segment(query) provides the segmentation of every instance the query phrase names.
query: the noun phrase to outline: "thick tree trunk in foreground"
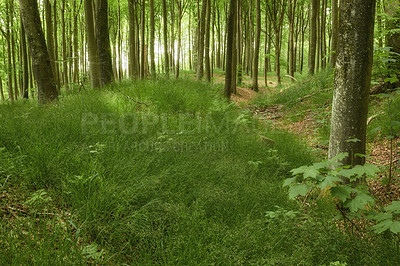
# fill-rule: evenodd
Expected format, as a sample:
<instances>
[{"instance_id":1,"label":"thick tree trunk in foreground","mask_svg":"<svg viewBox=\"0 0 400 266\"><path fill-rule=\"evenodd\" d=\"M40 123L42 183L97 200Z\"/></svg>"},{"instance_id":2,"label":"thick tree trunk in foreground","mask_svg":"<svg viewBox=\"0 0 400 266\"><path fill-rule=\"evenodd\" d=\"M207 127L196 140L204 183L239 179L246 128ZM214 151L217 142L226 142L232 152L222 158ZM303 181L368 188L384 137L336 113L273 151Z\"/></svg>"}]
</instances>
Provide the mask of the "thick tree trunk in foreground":
<instances>
[{"instance_id":1,"label":"thick tree trunk in foreground","mask_svg":"<svg viewBox=\"0 0 400 266\"><path fill-rule=\"evenodd\" d=\"M97 0L96 26L96 31L98 48L98 52L100 75L100 85L103 86L112 83L114 80L113 70L112 66L111 49L109 36L108 17L108 0Z\"/></svg>"},{"instance_id":2,"label":"thick tree trunk in foreground","mask_svg":"<svg viewBox=\"0 0 400 266\"><path fill-rule=\"evenodd\" d=\"M375 0L342 0L340 4L340 19L341 23L339 27L338 47L340 47L336 63L335 84L335 90L333 100L331 127L331 133L329 149L329 159L341 153L346 152L350 155L341 162L347 165L355 165L364 163L365 159L358 156L356 158L353 154L365 154L366 146L366 130L368 106L368 101L370 89L371 73L373 54L374 17L375 11ZM355 138L361 141L347 141Z\"/></svg>"},{"instance_id":3,"label":"thick tree trunk in foreground","mask_svg":"<svg viewBox=\"0 0 400 266\"><path fill-rule=\"evenodd\" d=\"M156 76L155 56L155 50L154 52L155 42L155 31L154 12L154 4L153 0L149 0L150 18L150 54L151 74L154 79Z\"/></svg>"},{"instance_id":4,"label":"thick tree trunk in foreground","mask_svg":"<svg viewBox=\"0 0 400 266\"><path fill-rule=\"evenodd\" d=\"M48 103L57 99L58 98L58 94L48 52L44 36L41 25L37 2L30 0L20 0L21 15L26 33L32 59L33 70L38 89L38 100L40 104Z\"/></svg>"}]
</instances>

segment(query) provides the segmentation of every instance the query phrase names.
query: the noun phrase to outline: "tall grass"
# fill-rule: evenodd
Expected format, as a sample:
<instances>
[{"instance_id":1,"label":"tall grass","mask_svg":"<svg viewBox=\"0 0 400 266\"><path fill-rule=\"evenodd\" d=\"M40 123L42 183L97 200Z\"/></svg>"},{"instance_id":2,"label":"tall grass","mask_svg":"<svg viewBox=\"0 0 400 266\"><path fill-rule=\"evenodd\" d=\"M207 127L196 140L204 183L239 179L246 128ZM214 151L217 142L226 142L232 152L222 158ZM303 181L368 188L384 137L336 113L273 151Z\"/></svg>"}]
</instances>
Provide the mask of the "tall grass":
<instances>
[{"instance_id":1,"label":"tall grass","mask_svg":"<svg viewBox=\"0 0 400 266\"><path fill-rule=\"evenodd\" d=\"M328 264L333 261L373 263L388 259L379 255L387 246L377 245L371 252L368 244L338 232L334 224L319 213L287 220L283 219L270 220L265 217L265 211L275 210L277 206L289 210L298 210L298 205L287 200L286 192L281 188L282 180L288 177L291 168L312 162L309 150L291 135L263 127L248 114L225 102L220 96L222 88L183 80L177 81L155 80L151 81L126 81L101 90L91 90L78 94L64 95L58 104L51 106L38 106L33 103L0 104L0 146L12 155L12 159L7 165L18 159L21 171L18 182L31 190L45 189L50 194L58 208L70 210L73 214L66 225L73 239L79 231L83 244L51 249L52 241L46 234L46 241L35 244L36 251L25 248L32 264L43 258L51 259L55 251L76 262L76 253L88 262L102 263L155 264L297 264ZM0 258L2 262L14 262L18 251L10 247L14 240L2 237L6 251ZM263 143L259 134L274 139L275 145ZM376 257L365 257L363 250L367 250ZM54 230L55 236L62 233Z\"/></svg>"}]
</instances>

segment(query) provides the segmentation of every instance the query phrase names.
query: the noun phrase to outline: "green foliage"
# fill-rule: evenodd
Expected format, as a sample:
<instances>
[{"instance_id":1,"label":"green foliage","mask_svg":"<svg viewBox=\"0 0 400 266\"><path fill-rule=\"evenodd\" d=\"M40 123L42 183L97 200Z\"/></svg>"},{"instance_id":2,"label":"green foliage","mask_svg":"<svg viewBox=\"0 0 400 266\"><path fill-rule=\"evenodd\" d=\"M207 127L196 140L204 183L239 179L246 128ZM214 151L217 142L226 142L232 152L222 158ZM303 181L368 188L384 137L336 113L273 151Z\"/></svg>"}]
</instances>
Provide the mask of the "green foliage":
<instances>
[{"instance_id":1,"label":"green foliage","mask_svg":"<svg viewBox=\"0 0 400 266\"><path fill-rule=\"evenodd\" d=\"M327 192L327 190L336 202L340 202L353 213L366 210L367 206L371 206L375 201L365 187L361 185L356 187L347 185L343 183L343 179L347 179L350 183L362 183L362 180L369 177L374 177L379 170L376 166L370 164L358 165L352 168L342 165L337 162L348 156L348 154L343 153L328 161L316 163L310 166L304 166L291 170L292 174L294 177L286 179L283 185L284 187L289 186L289 198L294 199L299 196L307 197L310 193L322 194L322 191Z\"/></svg>"}]
</instances>

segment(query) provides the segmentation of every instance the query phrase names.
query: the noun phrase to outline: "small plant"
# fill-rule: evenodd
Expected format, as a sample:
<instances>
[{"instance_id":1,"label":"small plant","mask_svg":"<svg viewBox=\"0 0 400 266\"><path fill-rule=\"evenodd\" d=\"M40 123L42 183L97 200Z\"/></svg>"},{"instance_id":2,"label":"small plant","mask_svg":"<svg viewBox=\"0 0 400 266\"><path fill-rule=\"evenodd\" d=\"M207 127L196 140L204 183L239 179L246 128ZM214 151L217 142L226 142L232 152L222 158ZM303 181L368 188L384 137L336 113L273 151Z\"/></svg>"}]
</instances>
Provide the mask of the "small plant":
<instances>
[{"instance_id":1,"label":"small plant","mask_svg":"<svg viewBox=\"0 0 400 266\"><path fill-rule=\"evenodd\" d=\"M304 166L291 170L293 177L285 180L283 186L289 186L289 198L294 199L300 196L306 197L314 193L320 194L329 194L333 197L337 204L349 209L353 214L366 209L368 205L373 204L375 200L369 193L367 189L364 185L352 186L351 184L359 183L367 177L372 177L380 170L375 166L370 164L358 165L352 168L348 166L343 166L339 161L347 157L348 153L341 153L331 160L323 162L315 163L310 166ZM349 180L350 184L345 184L343 179Z\"/></svg>"}]
</instances>

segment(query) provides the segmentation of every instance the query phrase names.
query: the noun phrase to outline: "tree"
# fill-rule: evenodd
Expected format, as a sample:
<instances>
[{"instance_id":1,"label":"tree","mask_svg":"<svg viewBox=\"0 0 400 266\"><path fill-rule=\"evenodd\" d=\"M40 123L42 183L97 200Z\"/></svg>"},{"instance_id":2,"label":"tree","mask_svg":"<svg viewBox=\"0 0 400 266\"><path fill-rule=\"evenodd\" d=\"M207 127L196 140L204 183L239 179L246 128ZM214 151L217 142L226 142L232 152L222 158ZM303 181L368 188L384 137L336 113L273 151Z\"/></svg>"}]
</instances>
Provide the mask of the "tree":
<instances>
[{"instance_id":1,"label":"tree","mask_svg":"<svg viewBox=\"0 0 400 266\"><path fill-rule=\"evenodd\" d=\"M150 54L151 74L154 79L156 76L155 56L154 45L155 47L155 31L154 12L154 0L149 0L150 18Z\"/></svg>"},{"instance_id":2,"label":"tree","mask_svg":"<svg viewBox=\"0 0 400 266\"><path fill-rule=\"evenodd\" d=\"M319 0L310 0L311 2L311 8L310 13L311 11L310 20L310 42L309 47L310 45L309 52L309 73L310 75L314 75L315 71L316 55L317 47L317 13L319 5Z\"/></svg>"},{"instance_id":3,"label":"tree","mask_svg":"<svg viewBox=\"0 0 400 266\"><path fill-rule=\"evenodd\" d=\"M237 74L233 72L233 66L232 61L231 59L234 52L233 50L233 46L235 30L235 20L237 0L230 0L229 15L228 19L227 32L227 40L226 47L227 45L226 57L226 61L225 84L225 94L226 98L230 99L232 92L232 86L237 86L234 84L232 84L232 76Z\"/></svg>"},{"instance_id":4,"label":"tree","mask_svg":"<svg viewBox=\"0 0 400 266\"><path fill-rule=\"evenodd\" d=\"M37 1L25 0L20 0L20 7L21 15L26 33L32 59L33 70L38 89L38 101L42 104L51 102L58 99L58 94L48 52L41 24Z\"/></svg>"},{"instance_id":5,"label":"tree","mask_svg":"<svg viewBox=\"0 0 400 266\"><path fill-rule=\"evenodd\" d=\"M336 63L337 53L337 45L338 33L339 21L338 4L338 0L332 0L332 26L331 53L331 59L330 63L332 68L334 68Z\"/></svg>"},{"instance_id":6,"label":"tree","mask_svg":"<svg viewBox=\"0 0 400 266\"><path fill-rule=\"evenodd\" d=\"M258 70L259 52L260 46L261 26L261 15L260 0L256 0L256 26L255 47L253 61L252 83L252 89L257 92L259 91L258 84Z\"/></svg>"},{"instance_id":7,"label":"tree","mask_svg":"<svg viewBox=\"0 0 400 266\"><path fill-rule=\"evenodd\" d=\"M164 53L165 61L164 63L166 76L168 79L169 75L169 65L168 46L168 42L167 44L168 38L167 39L168 31L168 22L167 7L166 0L163 0L162 5L163 3L163 25L164 49Z\"/></svg>"},{"instance_id":8,"label":"tree","mask_svg":"<svg viewBox=\"0 0 400 266\"><path fill-rule=\"evenodd\" d=\"M112 64L111 51L109 35L108 18L108 0L97 0L96 25L96 33L98 48L98 52L100 75L100 85L103 86L113 82L114 78Z\"/></svg>"},{"instance_id":9,"label":"tree","mask_svg":"<svg viewBox=\"0 0 400 266\"><path fill-rule=\"evenodd\" d=\"M203 64L205 43L205 34L206 18L206 14L207 10L208 0L203 0L202 3L202 8L200 21L199 26L198 49L198 56L197 75L197 79L198 81L202 80L204 73L204 68Z\"/></svg>"},{"instance_id":10,"label":"tree","mask_svg":"<svg viewBox=\"0 0 400 266\"><path fill-rule=\"evenodd\" d=\"M100 86L100 76L99 69L98 54L97 43L95 35L94 19L93 12L93 0L85 0L84 5L85 13L86 31L88 51L89 63L89 67L91 86L95 88Z\"/></svg>"},{"instance_id":11,"label":"tree","mask_svg":"<svg viewBox=\"0 0 400 266\"><path fill-rule=\"evenodd\" d=\"M338 55L336 64L335 81L334 86L335 88L333 100L330 141L329 148L329 159L341 153L346 152L350 155L341 162L345 165L355 165L365 163L365 158L361 156L354 156L357 154L365 154L366 148L366 130L368 107L368 101L370 90L371 74L373 54L374 17L375 13L375 0L342 0L340 4L340 21L338 41Z\"/></svg>"}]
</instances>

